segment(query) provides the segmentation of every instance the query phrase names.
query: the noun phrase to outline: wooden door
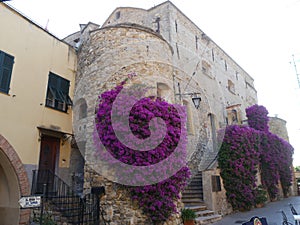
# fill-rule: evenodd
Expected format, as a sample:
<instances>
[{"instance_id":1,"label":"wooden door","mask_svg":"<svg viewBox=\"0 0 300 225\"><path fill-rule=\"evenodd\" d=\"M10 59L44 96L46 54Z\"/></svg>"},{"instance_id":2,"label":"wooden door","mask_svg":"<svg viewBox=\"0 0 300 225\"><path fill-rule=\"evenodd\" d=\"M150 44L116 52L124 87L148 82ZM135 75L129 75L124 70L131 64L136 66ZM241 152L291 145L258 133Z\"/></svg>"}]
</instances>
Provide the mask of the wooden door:
<instances>
[{"instance_id":1,"label":"wooden door","mask_svg":"<svg viewBox=\"0 0 300 225\"><path fill-rule=\"evenodd\" d=\"M41 140L40 160L39 163L39 170L49 170L54 173L55 173L56 159L59 148L60 143L60 139L58 138L46 136L43 136Z\"/></svg>"},{"instance_id":2,"label":"wooden door","mask_svg":"<svg viewBox=\"0 0 300 225\"><path fill-rule=\"evenodd\" d=\"M60 139L58 138L47 136L43 136L41 140L40 158L39 162L38 181L38 186L37 188L39 192L43 192L43 185L46 184L47 186L47 192L51 192L53 188L53 184L55 172L57 155L59 153Z\"/></svg>"}]
</instances>

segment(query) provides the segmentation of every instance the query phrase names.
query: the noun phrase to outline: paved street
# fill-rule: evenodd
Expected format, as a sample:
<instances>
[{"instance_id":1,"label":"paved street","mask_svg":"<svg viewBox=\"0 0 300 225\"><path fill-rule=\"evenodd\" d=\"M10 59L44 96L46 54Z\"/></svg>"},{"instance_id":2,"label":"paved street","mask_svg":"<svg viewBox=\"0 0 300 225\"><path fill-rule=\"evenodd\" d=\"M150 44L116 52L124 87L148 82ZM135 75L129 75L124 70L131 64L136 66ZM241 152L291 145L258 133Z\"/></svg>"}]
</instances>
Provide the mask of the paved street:
<instances>
[{"instance_id":1,"label":"paved street","mask_svg":"<svg viewBox=\"0 0 300 225\"><path fill-rule=\"evenodd\" d=\"M254 216L265 217L267 218L268 225L282 225L282 216L281 211L283 210L286 214L289 222L293 224L295 224L291 211L289 207L289 203L293 204L298 213L300 213L300 196L295 196L297 197L292 197L286 198L280 201L268 203L265 207L257 209L254 209L248 212L241 212L226 216L220 221L216 222L211 225L237 225L249 220Z\"/></svg>"}]
</instances>

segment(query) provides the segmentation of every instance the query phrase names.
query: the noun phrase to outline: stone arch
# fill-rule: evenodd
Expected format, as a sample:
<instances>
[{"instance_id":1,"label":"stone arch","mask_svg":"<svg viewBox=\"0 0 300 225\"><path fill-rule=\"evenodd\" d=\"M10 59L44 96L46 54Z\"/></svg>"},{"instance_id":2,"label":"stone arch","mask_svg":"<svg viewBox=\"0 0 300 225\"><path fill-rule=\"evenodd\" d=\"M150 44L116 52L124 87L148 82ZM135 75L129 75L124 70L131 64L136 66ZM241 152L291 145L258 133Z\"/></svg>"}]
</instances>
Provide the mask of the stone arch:
<instances>
[{"instance_id":1,"label":"stone arch","mask_svg":"<svg viewBox=\"0 0 300 225\"><path fill-rule=\"evenodd\" d=\"M79 120L83 119L87 117L87 111L88 109L86 101L84 98L79 98L81 99L78 99L74 105L74 109L73 110L76 117L75 119Z\"/></svg>"},{"instance_id":2,"label":"stone arch","mask_svg":"<svg viewBox=\"0 0 300 225\"><path fill-rule=\"evenodd\" d=\"M0 199L0 212L1 222L7 225L17 225L15 224L23 225L28 224L30 215L30 210L28 209L20 210L19 208L18 201L21 196L29 195L29 183L26 171L21 160L18 155L14 149L6 139L0 134L0 186L5 190L4 192L5 198ZM19 213L19 218L15 216Z\"/></svg>"}]
</instances>

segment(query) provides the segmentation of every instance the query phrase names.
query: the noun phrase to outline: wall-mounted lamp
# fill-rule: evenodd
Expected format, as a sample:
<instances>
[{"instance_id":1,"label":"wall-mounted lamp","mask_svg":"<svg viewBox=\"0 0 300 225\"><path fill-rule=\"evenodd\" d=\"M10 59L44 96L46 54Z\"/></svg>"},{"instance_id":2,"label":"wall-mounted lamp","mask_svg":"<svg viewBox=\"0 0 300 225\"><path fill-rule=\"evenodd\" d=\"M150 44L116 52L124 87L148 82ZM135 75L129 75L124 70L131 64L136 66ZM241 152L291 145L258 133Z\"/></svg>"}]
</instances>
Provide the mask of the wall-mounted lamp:
<instances>
[{"instance_id":1,"label":"wall-mounted lamp","mask_svg":"<svg viewBox=\"0 0 300 225\"><path fill-rule=\"evenodd\" d=\"M201 97L197 96L197 93L196 95L192 97L192 100L195 107L197 110L199 108L201 100Z\"/></svg>"},{"instance_id":2,"label":"wall-mounted lamp","mask_svg":"<svg viewBox=\"0 0 300 225\"><path fill-rule=\"evenodd\" d=\"M198 109L200 107L201 97L197 96L201 94L199 93L186 93L180 94L181 93L175 95L181 96L179 97L182 98L180 97L184 95L188 95L192 97L192 101L196 109Z\"/></svg>"},{"instance_id":3,"label":"wall-mounted lamp","mask_svg":"<svg viewBox=\"0 0 300 225\"><path fill-rule=\"evenodd\" d=\"M188 95L192 97L192 100L195 107L197 110L200 106L201 99L200 95L199 97L200 93L181 93L180 84L179 82L178 84L178 88L179 92L178 94L174 94L180 97L180 101L181 101L181 97L184 95Z\"/></svg>"},{"instance_id":4,"label":"wall-mounted lamp","mask_svg":"<svg viewBox=\"0 0 300 225\"><path fill-rule=\"evenodd\" d=\"M65 133L62 137L62 145L64 145L67 140L68 142L69 137L70 138L74 136L71 134L69 134Z\"/></svg>"}]
</instances>

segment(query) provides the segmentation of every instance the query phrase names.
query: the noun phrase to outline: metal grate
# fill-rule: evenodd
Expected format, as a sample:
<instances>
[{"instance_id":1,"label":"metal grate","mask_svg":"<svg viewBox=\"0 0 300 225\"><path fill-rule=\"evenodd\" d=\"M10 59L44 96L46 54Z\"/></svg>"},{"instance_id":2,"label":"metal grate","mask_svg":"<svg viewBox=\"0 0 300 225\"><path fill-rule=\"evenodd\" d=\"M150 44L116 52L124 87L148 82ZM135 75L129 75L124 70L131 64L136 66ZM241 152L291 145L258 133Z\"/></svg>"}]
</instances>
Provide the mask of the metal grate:
<instances>
[{"instance_id":1,"label":"metal grate","mask_svg":"<svg viewBox=\"0 0 300 225\"><path fill-rule=\"evenodd\" d=\"M53 210L58 212L67 220L69 224L80 225L98 225L100 221L99 218L99 195L92 193L88 194L83 197L80 196L76 193L62 180L59 177L48 170L33 170L33 177L31 195L43 195L42 199L43 203L47 203L51 206Z\"/></svg>"}]
</instances>

